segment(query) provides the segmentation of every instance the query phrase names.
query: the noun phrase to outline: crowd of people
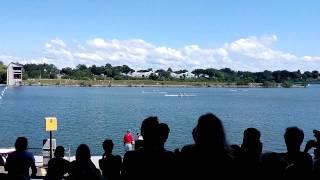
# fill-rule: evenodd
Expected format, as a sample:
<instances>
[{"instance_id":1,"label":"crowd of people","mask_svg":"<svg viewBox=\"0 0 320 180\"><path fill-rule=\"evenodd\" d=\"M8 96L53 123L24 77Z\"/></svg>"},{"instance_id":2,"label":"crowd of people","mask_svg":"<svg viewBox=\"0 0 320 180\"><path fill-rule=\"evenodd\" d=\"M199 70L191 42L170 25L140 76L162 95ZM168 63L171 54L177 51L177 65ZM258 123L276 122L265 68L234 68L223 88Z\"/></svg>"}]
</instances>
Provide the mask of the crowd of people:
<instances>
[{"instance_id":1,"label":"crowd of people","mask_svg":"<svg viewBox=\"0 0 320 180\"><path fill-rule=\"evenodd\" d=\"M165 144L169 136L170 130L169 126L165 123L161 123L157 117L149 117L143 120L141 127L141 132L138 147L134 141L130 130L125 134L123 143L127 150L123 158L112 153L114 145L112 139L106 139L102 145L104 152L102 159L99 160L99 167L96 167L92 161L89 147L85 144L79 145L76 152L76 159L71 162L64 159L64 147L58 146L54 153L54 158L49 161L47 173L45 179L51 180L72 179L93 179L121 180L138 179L142 180L157 179L161 180L177 178L182 179L216 179L241 178L252 179L303 179L320 178L320 132L316 130L313 132L316 139L307 142L303 152L301 149L301 145L304 139L304 131L296 127L288 127L284 133L284 138L287 149L287 152L273 152L263 153L263 144L260 139L261 135L260 130L253 128L249 128L244 131L243 136L243 141L241 145L230 145L227 143L223 125L220 119L212 113L208 113L199 117L198 122L192 131L194 143L190 144L178 149L171 151L165 149ZM13 179L27 179L36 174L35 161L33 155L27 151L27 139L24 137L19 137L16 141L15 145L16 151L9 154L6 160L5 168L9 173L2 178ZM308 153L312 148L314 151L312 156ZM132 144L136 146L133 151ZM31 168L31 174L28 172Z\"/></svg>"}]
</instances>

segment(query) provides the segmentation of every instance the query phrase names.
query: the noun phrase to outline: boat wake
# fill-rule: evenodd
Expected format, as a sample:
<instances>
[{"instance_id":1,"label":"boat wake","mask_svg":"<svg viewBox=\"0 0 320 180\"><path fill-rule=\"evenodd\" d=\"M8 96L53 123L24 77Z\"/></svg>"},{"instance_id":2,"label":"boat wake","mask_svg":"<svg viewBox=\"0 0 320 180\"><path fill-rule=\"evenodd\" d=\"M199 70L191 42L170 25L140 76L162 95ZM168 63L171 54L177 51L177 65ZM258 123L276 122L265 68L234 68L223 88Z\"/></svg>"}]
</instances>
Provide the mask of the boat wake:
<instances>
[{"instance_id":1,"label":"boat wake","mask_svg":"<svg viewBox=\"0 0 320 180\"><path fill-rule=\"evenodd\" d=\"M161 91L155 90L153 91L141 91L141 93L146 94L167 94L168 92Z\"/></svg>"},{"instance_id":2,"label":"boat wake","mask_svg":"<svg viewBox=\"0 0 320 180\"><path fill-rule=\"evenodd\" d=\"M3 98L7 89L7 85L1 92L0 96L0 100Z\"/></svg>"},{"instance_id":3,"label":"boat wake","mask_svg":"<svg viewBox=\"0 0 320 180\"><path fill-rule=\"evenodd\" d=\"M166 94L163 96L172 97L191 97L196 96L198 95L192 94L187 94L183 93L185 94Z\"/></svg>"}]
</instances>

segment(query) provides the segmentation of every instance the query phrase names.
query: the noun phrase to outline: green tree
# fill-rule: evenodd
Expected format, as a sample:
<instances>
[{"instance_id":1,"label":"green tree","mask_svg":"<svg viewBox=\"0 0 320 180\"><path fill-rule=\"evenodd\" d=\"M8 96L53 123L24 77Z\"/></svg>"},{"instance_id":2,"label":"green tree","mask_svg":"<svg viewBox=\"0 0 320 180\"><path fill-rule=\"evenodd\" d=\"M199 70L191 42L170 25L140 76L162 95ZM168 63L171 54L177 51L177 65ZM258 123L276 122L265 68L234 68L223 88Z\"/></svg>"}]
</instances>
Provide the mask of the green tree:
<instances>
[{"instance_id":1,"label":"green tree","mask_svg":"<svg viewBox=\"0 0 320 180\"><path fill-rule=\"evenodd\" d=\"M192 71L192 75L193 74L198 77L201 77L199 76L205 74L205 70L203 69L196 69Z\"/></svg>"},{"instance_id":2,"label":"green tree","mask_svg":"<svg viewBox=\"0 0 320 180\"><path fill-rule=\"evenodd\" d=\"M73 70L71 69L73 68L67 67L66 68L62 68L60 72L62 74L67 75L71 75Z\"/></svg>"},{"instance_id":3,"label":"green tree","mask_svg":"<svg viewBox=\"0 0 320 180\"><path fill-rule=\"evenodd\" d=\"M269 88L276 87L276 83L274 82L268 81L264 81L262 86L266 88Z\"/></svg>"},{"instance_id":4,"label":"green tree","mask_svg":"<svg viewBox=\"0 0 320 180\"><path fill-rule=\"evenodd\" d=\"M0 61L0 84L2 84L6 83L6 77L7 79L6 75L7 67L2 63L4 62Z\"/></svg>"},{"instance_id":5,"label":"green tree","mask_svg":"<svg viewBox=\"0 0 320 180\"><path fill-rule=\"evenodd\" d=\"M305 71L302 76L302 77L304 80L308 80L308 79L312 78L312 73L309 71Z\"/></svg>"},{"instance_id":6,"label":"green tree","mask_svg":"<svg viewBox=\"0 0 320 180\"><path fill-rule=\"evenodd\" d=\"M152 73L149 75L149 79L153 80L157 80L158 77L157 76L155 73Z\"/></svg>"},{"instance_id":7,"label":"green tree","mask_svg":"<svg viewBox=\"0 0 320 180\"><path fill-rule=\"evenodd\" d=\"M128 66L127 65L123 65L121 69L121 72L126 74L135 72L135 70L134 70Z\"/></svg>"},{"instance_id":8,"label":"green tree","mask_svg":"<svg viewBox=\"0 0 320 180\"><path fill-rule=\"evenodd\" d=\"M56 67L55 65L51 64L47 64L43 63L45 64L25 64L23 67L23 68L25 72L28 76L26 77L31 78L40 78L40 77L44 79L48 79L51 77L56 77L59 71Z\"/></svg>"},{"instance_id":9,"label":"green tree","mask_svg":"<svg viewBox=\"0 0 320 180\"><path fill-rule=\"evenodd\" d=\"M171 75L170 72L166 71L162 69L158 69L160 70L157 70L154 72L158 73L158 78L161 80L167 80L171 79Z\"/></svg>"},{"instance_id":10,"label":"green tree","mask_svg":"<svg viewBox=\"0 0 320 180\"><path fill-rule=\"evenodd\" d=\"M293 86L293 83L290 81L285 81L280 85L285 88L289 88Z\"/></svg>"},{"instance_id":11,"label":"green tree","mask_svg":"<svg viewBox=\"0 0 320 180\"><path fill-rule=\"evenodd\" d=\"M183 70L174 71L174 73L179 74L185 73L189 71L185 69Z\"/></svg>"},{"instance_id":12,"label":"green tree","mask_svg":"<svg viewBox=\"0 0 320 180\"><path fill-rule=\"evenodd\" d=\"M314 79L318 79L319 75L319 72L317 71L312 71L312 78Z\"/></svg>"},{"instance_id":13,"label":"green tree","mask_svg":"<svg viewBox=\"0 0 320 180\"><path fill-rule=\"evenodd\" d=\"M86 71L88 69L86 65L82 64L78 64L80 65L77 65L76 69L80 70L81 71Z\"/></svg>"}]
</instances>

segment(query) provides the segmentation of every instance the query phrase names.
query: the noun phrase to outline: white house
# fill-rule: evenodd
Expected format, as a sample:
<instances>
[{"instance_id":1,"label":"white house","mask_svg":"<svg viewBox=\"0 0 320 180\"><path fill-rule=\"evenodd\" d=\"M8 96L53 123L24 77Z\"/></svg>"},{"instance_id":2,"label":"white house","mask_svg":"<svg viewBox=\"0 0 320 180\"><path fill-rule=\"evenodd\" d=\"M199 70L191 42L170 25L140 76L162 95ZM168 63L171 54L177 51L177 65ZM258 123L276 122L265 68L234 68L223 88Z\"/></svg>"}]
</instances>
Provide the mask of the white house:
<instances>
[{"instance_id":1,"label":"white house","mask_svg":"<svg viewBox=\"0 0 320 180\"><path fill-rule=\"evenodd\" d=\"M147 78L152 74L158 75L158 73L153 72L155 71L141 72L136 72L138 71L135 72L126 74L127 76L141 78Z\"/></svg>"},{"instance_id":2,"label":"white house","mask_svg":"<svg viewBox=\"0 0 320 180\"><path fill-rule=\"evenodd\" d=\"M179 74L172 72L170 75L174 78L192 78L196 76L190 72L181 73Z\"/></svg>"},{"instance_id":3,"label":"white house","mask_svg":"<svg viewBox=\"0 0 320 180\"><path fill-rule=\"evenodd\" d=\"M15 63L10 63L7 68L7 85L12 86L17 85L21 85L22 81L22 70L23 66L19 64Z\"/></svg>"}]
</instances>

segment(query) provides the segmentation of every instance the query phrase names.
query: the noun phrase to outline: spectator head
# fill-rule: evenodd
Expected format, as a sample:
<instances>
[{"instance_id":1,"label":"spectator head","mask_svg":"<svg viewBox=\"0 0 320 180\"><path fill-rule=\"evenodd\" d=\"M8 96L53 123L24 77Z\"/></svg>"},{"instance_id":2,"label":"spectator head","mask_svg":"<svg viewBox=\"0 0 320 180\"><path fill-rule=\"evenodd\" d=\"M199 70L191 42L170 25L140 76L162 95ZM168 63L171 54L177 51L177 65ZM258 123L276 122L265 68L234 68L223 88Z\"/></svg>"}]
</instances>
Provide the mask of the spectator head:
<instances>
[{"instance_id":1,"label":"spectator head","mask_svg":"<svg viewBox=\"0 0 320 180\"><path fill-rule=\"evenodd\" d=\"M79 145L76 151L76 161L82 162L86 162L90 161L90 156L91 158L90 151L89 147L85 144L80 144L82 145Z\"/></svg>"},{"instance_id":2,"label":"spectator head","mask_svg":"<svg viewBox=\"0 0 320 180\"><path fill-rule=\"evenodd\" d=\"M131 133L131 130L129 129L128 128L127 133Z\"/></svg>"},{"instance_id":3,"label":"spectator head","mask_svg":"<svg viewBox=\"0 0 320 180\"><path fill-rule=\"evenodd\" d=\"M243 138L243 142L241 148L245 151L250 152L261 153L262 151L262 144L260 140L261 135L260 131L254 128L247 128L244 132Z\"/></svg>"},{"instance_id":4,"label":"spectator head","mask_svg":"<svg viewBox=\"0 0 320 180\"><path fill-rule=\"evenodd\" d=\"M160 123L159 126L159 130L161 141L161 142L165 143L168 138L170 131L170 130L169 126L165 123Z\"/></svg>"},{"instance_id":5,"label":"spectator head","mask_svg":"<svg viewBox=\"0 0 320 180\"><path fill-rule=\"evenodd\" d=\"M16 139L15 146L16 151L25 151L27 149L28 145L28 141L26 137L19 137Z\"/></svg>"},{"instance_id":6,"label":"spectator head","mask_svg":"<svg viewBox=\"0 0 320 180\"><path fill-rule=\"evenodd\" d=\"M218 150L225 150L227 146L224 129L221 121L218 117L211 113L207 113L199 117L198 122L198 123L193 131L193 135L196 145L200 146L213 147L213 149Z\"/></svg>"},{"instance_id":7,"label":"spectator head","mask_svg":"<svg viewBox=\"0 0 320 180\"><path fill-rule=\"evenodd\" d=\"M63 158L64 156L65 150L63 146L57 146L55 152L54 151L54 156L58 158Z\"/></svg>"},{"instance_id":8,"label":"spectator head","mask_svg":"<svg viewBox=\"0 0 320 180\"><path fill-rule=\"evenodd\" d=\"M113 141L110 139L105 139L103 143L103 148L105 152L105 153L109 154L112 153L112 152L114 145Z\"/></svg>"},{"instance_id":9,"label":"spectator head","mask_svg":"<svg viewBox=\"0 0 320 180\"><path fill-rule=\"evenodd\" d=\"M320 131L316 130L313 130L314 136L317 140L318 141L320 141Z\"/></svg>"},{"instance_id":10,"label":"spectator head","mask_svg":"<svg viewBox=\"0 0 320 180\"><path fill-rule=\"evenodd\" d=\"M141 135L143 136L145 143L145 144L152 143L158 143L159 139L159 130L158 125L159 127L159 122L158 117L154 117L152 116L147 118L142 122L141 129Z\"/></svg>"},{"instance_id":11,"label":"spectator head","mask_svg":"<svg viewBox=\"0 0 320 180\"><path fill-rule=\"evenodd\" d=\"M300 129L297 127L288 127L285 132L284 137L288 152L291 151L299 151L304 138L304 132Z\"/></svg>"}]
</instances>

